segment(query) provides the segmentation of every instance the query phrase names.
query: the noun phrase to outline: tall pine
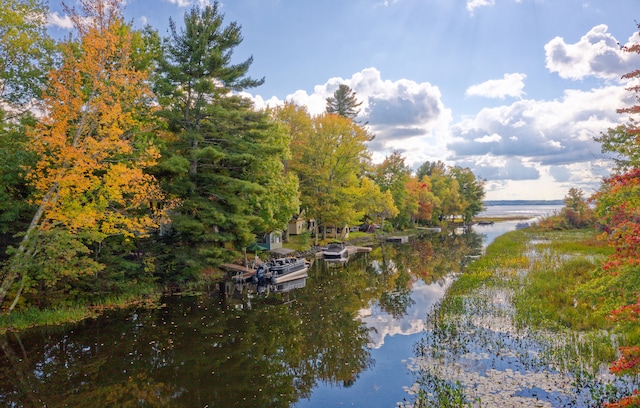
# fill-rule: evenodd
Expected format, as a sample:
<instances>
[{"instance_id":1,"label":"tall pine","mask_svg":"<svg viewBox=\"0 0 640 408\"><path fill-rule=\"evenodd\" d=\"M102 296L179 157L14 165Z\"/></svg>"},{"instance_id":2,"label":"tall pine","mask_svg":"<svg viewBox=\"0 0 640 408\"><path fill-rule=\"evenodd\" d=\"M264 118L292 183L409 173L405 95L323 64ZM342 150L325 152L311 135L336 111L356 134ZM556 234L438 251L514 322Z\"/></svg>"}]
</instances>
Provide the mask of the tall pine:
<instances>
[{"instance_id":1,"label":"tall pine","mask_svg":"<svg viewBox=\"0 0 640 408\"><path fill-rule=\"evenodd\" d=\"M165 191L178 203L171 216L172 225L164 235L164 241L168 246L164 260L165 279L181 281L199 276L206 268L215 266L238 255L238 250L256 239L256 234L283 229L290 218L298 209L297 181L294 176L285 173L283 161L288 158L289 138L270 118L267 112L255 112L251 101L232 92L262 85L263 79L257 80L246 76L253 58L236 64L232 62L233 51L242 41L240 27L233 22L225 26L218 2L203 8L195 7L184 15L184 29L178 30L174 21L170 21L170 37L165 40L164 57L160 63L160 79L157 90L172 137L168 140L164 158L158 169L158 176L163 179Z\"/></svg>"}]
</instances>

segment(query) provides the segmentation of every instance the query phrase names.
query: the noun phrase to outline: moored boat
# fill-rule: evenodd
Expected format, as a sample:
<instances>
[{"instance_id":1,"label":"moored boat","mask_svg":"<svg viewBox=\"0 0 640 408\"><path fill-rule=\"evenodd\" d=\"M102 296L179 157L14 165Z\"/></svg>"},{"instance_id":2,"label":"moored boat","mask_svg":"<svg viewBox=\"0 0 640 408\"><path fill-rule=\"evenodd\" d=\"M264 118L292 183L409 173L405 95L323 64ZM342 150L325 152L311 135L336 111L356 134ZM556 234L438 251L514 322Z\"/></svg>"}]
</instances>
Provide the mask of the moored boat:
<instances>
[{"instance_id":1,"label":"moored boat","mask_svg":"<svg viewBox=\"0 0 640 408\"><path fill-rule=\"evenodd\" d=\"M254 281L257 283L269 282L273 284L281 283L289 280L301 278L302 276L306 274L309 267L308 261L302 257L297 258L293 257L288 257L282 258L273 259L268 262L264 263L257 269Z\"/></svg>"},{"instance_id":2,"label":"moored boat","mask_svg":"<svg viewBox=\"0 0 640 408\"><path fill-rule=\"evenodd\" d=\"M328 262L344 262L348 261L348 249L346 245L342 243L333 243L328 245L326 249L323 251L324 255L324 260Z\"/></svg>"}]
</instances>

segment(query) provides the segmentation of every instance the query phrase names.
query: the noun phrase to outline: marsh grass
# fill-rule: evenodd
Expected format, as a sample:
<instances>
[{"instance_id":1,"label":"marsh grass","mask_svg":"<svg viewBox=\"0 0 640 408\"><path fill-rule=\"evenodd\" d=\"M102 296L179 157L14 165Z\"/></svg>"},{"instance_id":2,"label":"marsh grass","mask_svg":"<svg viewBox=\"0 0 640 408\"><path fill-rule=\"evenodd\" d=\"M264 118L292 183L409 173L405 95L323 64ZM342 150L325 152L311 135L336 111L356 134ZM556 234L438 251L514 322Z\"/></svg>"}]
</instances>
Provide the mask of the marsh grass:
<instances>
[{"instance_id":1,"label":"marsh grass","mask_svg":"<svg viewBox=\"0 0 640 408\"><path fill-rule=\"evenodd\" d=\"M22 310L17 310L10 314L0 314L0 334L10 331L18 331L39 326L52 326L78 322L88 318L93 318L108 310L121 309L136 306L155 307L159 304L160 293L154 285L144 285L136 288L130 293L107 297L96 301L92 304L79 304L71 306L46 309L42 310L34 307Z\"/></svg>"},{"instance_id":2,"label":"marsh grass","mask_svg":"<svg viewBox=\"0 0 640 408\"><path fill-rule=\"evenodd\" d=\"M531 387L556 390L549 394L547 403L597 406L606 401L614 400L629 392L629 378L614 382L601 376L608 363L615 359L618 337L612 333L612 323L576 300L576 290L594 279L594 272L611 251L596 238L596 231L557 231L549 233L529 229L510 232L497 238L487 249L484 256L471 264L448 289L445 296L428 316L428 333L417 348L416 372L422 373L418 383L422 389L418 402L431 406L461 406L469 404L476 406L500 406L517 403L516 394L525 393ZM508 368L495 369L507 360ZM521 401L527 404L532 401L523 396ZM483 364L491 367L482 374ZM497 385L491 375L501 380ZM519 378L519 371L527 374ZM537 378L532 384L528 378Z\"/></svg>"}]
</instances>

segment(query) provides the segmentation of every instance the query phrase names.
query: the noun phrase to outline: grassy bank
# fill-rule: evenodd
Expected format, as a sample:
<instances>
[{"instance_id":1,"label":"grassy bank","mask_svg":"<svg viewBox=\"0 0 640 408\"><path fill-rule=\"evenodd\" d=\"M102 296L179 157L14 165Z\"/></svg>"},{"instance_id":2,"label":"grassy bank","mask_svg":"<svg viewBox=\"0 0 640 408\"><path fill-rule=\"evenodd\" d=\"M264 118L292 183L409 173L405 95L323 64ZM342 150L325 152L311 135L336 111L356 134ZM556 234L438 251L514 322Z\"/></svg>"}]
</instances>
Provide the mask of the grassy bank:
<instances>
[{"instance_id":1,"label":"grassy bank","mask_svg":"<svg viewBox=\"0 0 640 408\"><path fill-rule=\"evenodd\" d=\"M160 290L154 286L147 286L139 288L135 293L126 294L105 298L91 305L83 304L47 309L39 309L34 307L22 310L17 310L9 314L0 314L0 335L9 331L18 331L39 326L47 326L60 325L78 322L85 319L97 317L106 310L120 309L138 305L146 307L153 307L157 305L160 297Z\"/></svg>"},{"instance_id":2,"label":"grassy bank","mask_svg":"<svg viewBox=\"0 0 640 408\"><path fill-rule=\"evenodd\" d=\"M627 328L615 326L607 317L607 299L584 299L583 289L599 276L599 267L612 250L596 239L596 232L584 230L547 232L526 229L510 232L497 238L487 249L484 256L470 265L449 288L446 295L429 317L429 329L419 348L419 353L413 368L418 374L417 406L497 406L532 403L533 399L541 398L554 406L570 404L591 406L615 400L631 392L635 384L632 378L615 379L605 375L607 366L616 358L618 346L634 339Z\"/></svg>"}]
</instances>

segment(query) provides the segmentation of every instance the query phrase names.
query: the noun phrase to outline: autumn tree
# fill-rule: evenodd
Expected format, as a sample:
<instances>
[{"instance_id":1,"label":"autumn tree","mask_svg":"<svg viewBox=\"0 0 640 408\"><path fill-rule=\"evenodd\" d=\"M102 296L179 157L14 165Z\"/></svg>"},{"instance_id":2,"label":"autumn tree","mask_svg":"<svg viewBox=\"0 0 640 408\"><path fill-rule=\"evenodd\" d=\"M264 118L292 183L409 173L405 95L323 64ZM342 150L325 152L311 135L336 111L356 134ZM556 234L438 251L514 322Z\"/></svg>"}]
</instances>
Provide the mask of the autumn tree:
<instances>
[{"instance_id":1,"label":"autumn tree","mask_svg":"<svg viewBox=\"0 0 640 408\"><path fill-rule=\"evenodd\" d=\"M420 222L424 223L430 221L433 213L434 209L438 207L440 202L438 198L433 194L430 180L428 177L424 177L420 180L416 177L411 177L408 181L406 187L408 195L411 199L410 202L413 203L410 214L412 222Z\"/></svg>"},{"instance_id":2,"label":"autumn tree","mask_svg":"<svg viewBox=\"0 0 640 408\"><path fill-rule=\"evenodd\" d=\"M349 119L355 119L358 115L360 111L359 107L361 106L363 102L358 100L354 91L348 86L344 84L340 84L338 88L334 93L333 96L326 99L326 112L329 113L337 114Z\"/></svg>"},{"instance_id":3,"label":"autumn tree","mask_svg":"<svg viewBox=\"0 0 640 408\"><path fill-rule=\"evenodd\" d=\"M469 168L464 168L457 166L455 166L450 169L449 173L458 183L460 197L463 202L461 206L463 219L465 223L471 222L474 216L481 212L483 209L483 200L485 196L484 186L484 182L482 179L478 179Z\"/></svg>"},{"instance_id":4,"label":"autumn tree","mask_svg":"<svg viewBox=\"0 0 640 408\"><path fill-rule=\"evenodd\" d=\"M603 287L603 293L615 308L611 315L622 327L632 327L628 332L636 333L640 316L640 278L640 197L640 129L636 115L640 112L639 98L640 86L637 81L640 76L640 70L635 70L622 76L632 84L626 89L635 95L636 105L620 108L618 113L630 115L627 123L609 131L596 139L602 144L603 153L613 153L615 162L614 174L605 180L593 199L596 203L595 212L610 244L617 250L603 266L602 275L598 278L599 286ZM637 375L640 371L640 347L636 344L626 344L620 348L620 358L609 367L613 373ZM608 404L607 407L640 406L640 394L637 389L634 394L619 401ZM640 42L623 47L624 52L640 54Z\"/></svg>"},{"instance_id":5,"label":"autumn tree","mask_svg":"<svg viewBox=\"0 0 640 408\"><path fill-rule=\"evenodd\" d=\"M134 236L147 233L157 225L149 210L149 204L161 198L153 178L143 170L155 162L158 152L144 135L146 117L152 107L146 72L135 59L135 37L122 18L120 0L82 0L80 12L67 8L78 34L77 40L70 39L61 45L62 59L60 67L51 72L43 96L44 116L29 133L29 148L39 159L27 177L35 190L34 199L38 207L21 241L4 270L0 291L1 305L19 277L20 281L9 309L13 308L23 290L39 279L45 286L54 285L58 280L97 273L104 267L88 256L91 251L86 245L116 235Z\"/></svg>"},{"instance_id":6,"label":"autumn tree","mask_svg":"<svg viewBox=\"0 0 640 408\"><path fill-rule=\"evenodd\" d=\"M309 218L316 219L316 226L323 227L323 231L332 226L340 227L360 221L361 214L354 203L358 199L360 185L359 178L362 172L363 163L369 157L365 142L372 138L367 131L352 120L338 115L327 113L311 118L305 110L290 108L281 111L282 116L281 120L286 120L293 138L291 142L292 158L289 164L290 169L298 175L300 186L302 207Z\"/></svg>"},{"instance_id":7,"label":"autumn tree","mask_svg":"<svg viewBox=\"0 0 640 408\"><path fill-rule=\"evenodd\" d=\"M356 201L356 207L359 212L365 216L379 223L379 225L384 226L385 220L396 217L400 213L394 203L393 197L390 190L383 192L380 189L369 177L363 176L360 181L361 183L359 193L359 197Z\"/></svg>"},{"instance_id":8,"label":"autumn tree","mask_svg":"<svg viewBox=\"0 0 640 408\"><path fill-rule=\"evenodd\" d=\"M393 220L394 225L400 228L408 225L411 216L411 212L410 208L417 206L417 202L406 202L409 198L407 194L406 186L411 174L411 168L405 163L405 159L399 152L394 151L391 155L387 156L383 162L375 166L372 176L373 179L383 192L390 191L395 204L399 211L399 213Z\"/></svg>"},{"instance_id":9,"label":"autumn tree","mask_svg":"<svg viewBox=\"0 0 640 408\"><path fill-rule=\"evenodd\" d=\"M285 171L284 162L289 158L289 135L271 120L269 113L254 111L252 101L232 93L263 84L263 79L257 80L247 76L253 58L235 64L232 60L233 51L242 41L240 27L234 21L226 25L218 2L203 8L194 7L184 15L184 28L179 30L174 20L170 21L170 36L165 40L163 57L160 61L157 93L163 109L161 115L167 119L170 134L158 170L166 192L180 204L172 213L172 230L163 236L169 254L164 261L164 269L180 274L179 281L198 275L204 268L217 265L237 255L238 249L255 240L256 234L282 229L298 208L297 179Z\"/></svg>"}]
</instances>

